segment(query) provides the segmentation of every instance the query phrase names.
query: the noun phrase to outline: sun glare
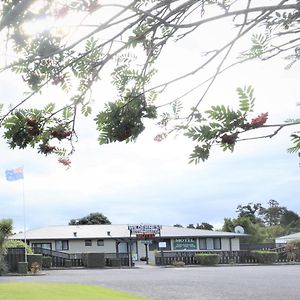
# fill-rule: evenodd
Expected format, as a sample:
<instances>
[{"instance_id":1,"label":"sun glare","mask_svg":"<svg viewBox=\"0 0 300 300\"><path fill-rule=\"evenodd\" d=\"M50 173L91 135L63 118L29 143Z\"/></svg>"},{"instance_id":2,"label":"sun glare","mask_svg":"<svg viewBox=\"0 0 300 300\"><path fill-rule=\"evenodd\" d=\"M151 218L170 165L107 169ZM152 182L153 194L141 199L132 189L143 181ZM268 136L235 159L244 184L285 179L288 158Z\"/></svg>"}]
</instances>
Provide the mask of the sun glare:
<instances>
[{"instance_id":1,"label":"sun glare","mask_svg":"<svg viewBox=\"0 0 300 300\"><path fill-rule=\"evenodd\" d=\"M37 20L25 23L23 26L24 33L28 35L35 35L39 33L41 33L52 28L53 27L55 22L54 18L44 16L46 17L41 18Z\"/></svg>"}]
</instances>

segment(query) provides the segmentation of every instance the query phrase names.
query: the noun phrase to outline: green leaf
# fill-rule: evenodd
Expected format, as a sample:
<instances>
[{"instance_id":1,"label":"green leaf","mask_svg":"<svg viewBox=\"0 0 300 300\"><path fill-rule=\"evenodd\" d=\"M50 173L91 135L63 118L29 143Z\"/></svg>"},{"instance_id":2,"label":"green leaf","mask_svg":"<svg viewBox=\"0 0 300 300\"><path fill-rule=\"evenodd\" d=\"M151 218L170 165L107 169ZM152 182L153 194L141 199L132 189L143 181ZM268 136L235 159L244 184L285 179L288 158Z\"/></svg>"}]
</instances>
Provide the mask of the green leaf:
<instances>
[{"instance_id":1,"label":"green leaf","mask_svg":"<svg viewBox=\"0 0 300 300\"><path fill-rule=\"evenodd\" d=\"M48 114L52 113L55 108L55 104L54 103L50 103L46 105L43 111L44 111L44 113Z\"/></svg>"}]
</instances>

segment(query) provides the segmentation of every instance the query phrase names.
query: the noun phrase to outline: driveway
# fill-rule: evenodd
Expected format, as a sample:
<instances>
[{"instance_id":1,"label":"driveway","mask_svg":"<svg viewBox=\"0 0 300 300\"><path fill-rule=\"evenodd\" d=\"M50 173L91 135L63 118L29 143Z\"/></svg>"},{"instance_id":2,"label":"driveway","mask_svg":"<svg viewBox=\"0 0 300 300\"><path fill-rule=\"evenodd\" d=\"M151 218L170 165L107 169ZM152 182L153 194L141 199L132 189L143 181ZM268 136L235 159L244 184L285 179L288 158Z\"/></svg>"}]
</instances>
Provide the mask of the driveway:
<instances>
[{"instance_id":1,"label":"driveway","mask_svg":"<svg viewBox=\"0 0 300 300\"><path fill-rule=\"evenodd\" d=\"M288 300L299 299L300 291L300 265L275 265L271 266L227 266L205 267L166 268L146 266L130 269L87 269L55 270L45 271L46 276L16 276L0 277L0 282L16 281L78 283L92 285L97 285L124 291L137 295L144 296L150 299L174 300L178 299L183 300L197 300L208 299L216 300L220 299L224 300L245 299L277 300L288 299Z\"/></svg>"}]
</instances>

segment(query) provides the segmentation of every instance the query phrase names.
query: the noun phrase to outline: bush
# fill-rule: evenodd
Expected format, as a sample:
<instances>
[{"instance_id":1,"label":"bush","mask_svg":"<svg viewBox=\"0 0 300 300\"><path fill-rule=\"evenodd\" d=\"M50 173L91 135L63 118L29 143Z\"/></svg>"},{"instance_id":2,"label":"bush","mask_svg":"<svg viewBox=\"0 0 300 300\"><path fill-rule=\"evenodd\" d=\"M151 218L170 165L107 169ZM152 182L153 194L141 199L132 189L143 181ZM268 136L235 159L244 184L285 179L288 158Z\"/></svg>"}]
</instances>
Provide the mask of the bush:
<instances>
[{"instance_id":1,"label":"bush","mask_svg":"<svg viewBox=\"0 0 300 300\"><path fill-rule=\"evenodd\" d=\"M31 265L30 269L33 274L35 274L39 272L41 268L40 269L40 265L36 262L33 262Z\"/></svg>"},{"instance_id":2,"label":"bush","mask_svg":"<svg viewBox=\"0 0 300 300\"><path fill-rule=\"evenodd\" d=\"M173 261L172 264L174 267L184 267L185 266L185 262L181 261Z\"/></svg>"},{"instance_id":3,"label":"bush","mask_svg":"<svg viewBox=\"0 0 300 300\"><path fill-rule=\"evenodd\" d=\"M104 268L105 264L105 260L104 253L84 253L82 256L82 260L84 267L91 268Z\"/></svg>"},{"instance_id":4,"label":"bush","mask_svg":"<svg viewBox=\"0 0 300 300\"><path fill-rule=\"evenodd\" d=\"M7 240L6 242L5 240L4 247L7 248L24 248L25 246L26 250L26 253L29 254L33 254L32 248L28 245L22 241L18 240Z\"/></svg>"},{"instance_id":5,"label":"bush","mask_svg":"<svg viewBox=\"0 0 300 300\"><path fill-rule=\"evenodd\" d=\"M40 254L29 254L28 256L27 254L28 267L31 271L31 267L33 263L37 263L39 266L40 269L42 266L42 255Z\"/></svg>"},{"instance_id":6,"label":"bush","mask_svg":"<svg viewBox=\"0 0 300 300\"><path fill-rule=\"evenodd\" d=\"M4 259L4 256L0 255L0 276L8 271L8 267Z\"/></svg>"},{"instance_id":7,"label":"bush","mask_svg":"<svg viewBox=\"0 0 300 300\"><path fill-rule=\"evenodd\" d=\"M52 267L52 257L48 256L43 256L42 259L42 268L49 269Z\"/></svg>"},{"instance_id":8,"label":"bush","mask_svg":"<svg viewBox=\"0 0 300 300\"><path fill-rule=\"evenodd\" d=\"M218 254L200 253L195 255L195 259L198 264L205 265L215 265L219 263L219 256Z\"/></svg>"},{"instance_id":9,"label":"bush","mask_svg":"<svg viewBox=\"0 0 300 300\"><path fill-rule=\"evenodd\" d=\"M17 270L19 274L27 274L28 268L28 263L26 262L18 262L17 266Z\"/></svg>"},{"instance_id":10,"label":"bush","mask_svg":"<svg viewBox=\"0 0 300 300\"><path fill-rule=\"evenodd\" d=\"M258 263L267 264L271 264L277 261L278 257L278 253L273 251L259 250L255 251L251 251L252 256L256 259Z\"/></svg>"}]
</instances>

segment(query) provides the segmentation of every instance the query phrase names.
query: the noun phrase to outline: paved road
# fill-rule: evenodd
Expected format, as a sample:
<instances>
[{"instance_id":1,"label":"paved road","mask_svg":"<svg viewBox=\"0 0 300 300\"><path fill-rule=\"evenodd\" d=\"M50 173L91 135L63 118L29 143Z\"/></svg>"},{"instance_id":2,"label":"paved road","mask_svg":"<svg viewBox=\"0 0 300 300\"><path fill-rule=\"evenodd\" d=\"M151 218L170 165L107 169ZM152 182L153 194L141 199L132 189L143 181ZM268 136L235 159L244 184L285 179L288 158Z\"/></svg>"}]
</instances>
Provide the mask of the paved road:
<instances>
[{"instance_id":1,"label":"paved road","mask_svg":"<svg viewBox=\"0 0 300 300\"><path fill-rule=\"evenodd\" d=\"M50 282L79 283L93 285L98 285L128 292L134 294L147 297L148 299L173 300L228 300L244 300L249 299L254 300L287 300L300 299L300 265L282 265L280 266L228 266L206 267L165 268L155 267L145 267L130 269L96 269L56 270L46 271L46 276L6 277L0 277L0 282L17 281Z\"/></svg>"}]
</instances>

